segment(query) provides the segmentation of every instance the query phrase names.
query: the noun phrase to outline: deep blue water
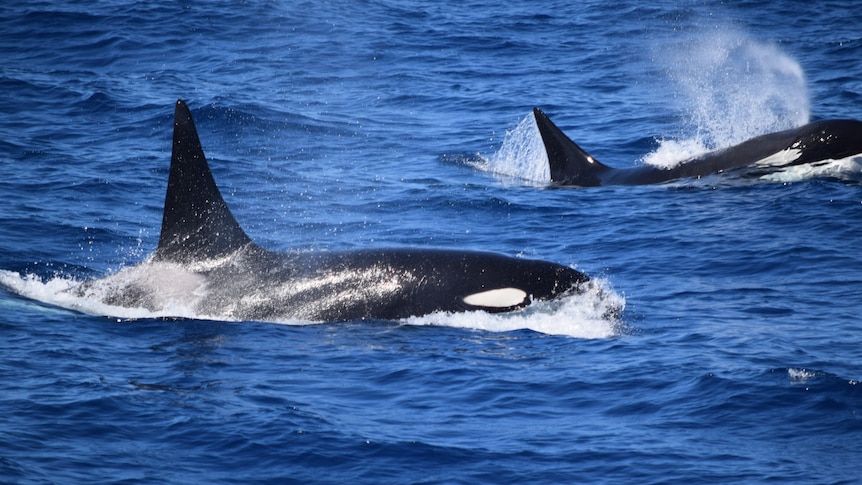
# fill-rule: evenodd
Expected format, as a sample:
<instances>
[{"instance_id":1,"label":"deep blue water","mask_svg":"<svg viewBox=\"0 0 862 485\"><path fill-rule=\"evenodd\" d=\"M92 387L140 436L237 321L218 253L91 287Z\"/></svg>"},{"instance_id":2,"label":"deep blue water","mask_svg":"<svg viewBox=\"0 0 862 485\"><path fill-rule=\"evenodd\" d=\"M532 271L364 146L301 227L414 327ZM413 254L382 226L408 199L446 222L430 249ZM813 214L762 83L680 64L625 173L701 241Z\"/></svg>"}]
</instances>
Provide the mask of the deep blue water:
<instances>
[{"instance_id":1,"label":"deep blue water","mask_svg":"<svg viewBox=\"0 0 862 485\"><path fill-rule=\"evenodd\" d=\"M0 8L0 275L0 481L11 483L746 483L854 483L862 478L862 345L862 182L859 159L767 180L732 181L720 176L645 187L553 189L545 182L527 116L537 104L586 149L611 166L667 162L684 154L820 118L862 118L862 11L848 1L762 2L379 2L32 2ZM408 321L297 325L251 322L113 318L66 310L54 305L69 281L96 277L143 260L156 246L169 162L173 105L178 97L190 103L215 176L239 221L258 242L273 249L325 250L401 246L489 250L573 265L600 281L602 292L564 305L512 315L437 315ZM618 320L601 317L606 306L625 306Z\"/></svg>"}]
</instances>

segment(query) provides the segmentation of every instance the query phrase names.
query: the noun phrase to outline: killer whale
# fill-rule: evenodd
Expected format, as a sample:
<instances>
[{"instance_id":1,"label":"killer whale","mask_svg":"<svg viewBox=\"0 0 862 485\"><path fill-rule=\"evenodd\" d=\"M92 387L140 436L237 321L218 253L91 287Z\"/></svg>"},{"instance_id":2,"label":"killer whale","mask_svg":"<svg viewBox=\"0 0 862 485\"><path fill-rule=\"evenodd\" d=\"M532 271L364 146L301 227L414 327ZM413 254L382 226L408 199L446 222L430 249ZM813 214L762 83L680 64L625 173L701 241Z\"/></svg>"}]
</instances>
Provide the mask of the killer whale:
<instances>
[{"instance_id":1,"label":"killer whale","mask_svg":"<svg viewBox=\"0 0 862 485\"><path fill-rule=\"evenodd\" d=\"M539 108L535 107L533 112L548 158L552 183L565 186L638 185L659 183L680 178L703 176L743 168L750 170L752 175L762 175L781 168L833 159L838 160L862 153L862 121L847 119L823 120L810 123L800 127L759 136L728 148L713 151L683 161L670 169L646 165L622 169L616 169L601 163L574 142Z\"/></svg>"},{"instance_id":2,"label":"killer whale","mask_svg":"<svg viewBox=\"0 0 862 485\"><path fill-rule=\"evenodd\" d=\"M344 252L276 252L263 248L250 239L227 206L212 176L189 107L180 99L175 106L172 154L159 241L155 252L142 263L82 284L71 291L78 296L98 299L110 306L147 309L161 316L170 316L173 306L192 307L192 315L218 319L265 321L299 320L325 322L365 319L395 320L438 312L474 311L503 312L523 308L535 300L548 300L580 291L589 278L581 272L556 263L510 257L490 252L406 248L374 249Z\"/></svg>"}]
</instances>

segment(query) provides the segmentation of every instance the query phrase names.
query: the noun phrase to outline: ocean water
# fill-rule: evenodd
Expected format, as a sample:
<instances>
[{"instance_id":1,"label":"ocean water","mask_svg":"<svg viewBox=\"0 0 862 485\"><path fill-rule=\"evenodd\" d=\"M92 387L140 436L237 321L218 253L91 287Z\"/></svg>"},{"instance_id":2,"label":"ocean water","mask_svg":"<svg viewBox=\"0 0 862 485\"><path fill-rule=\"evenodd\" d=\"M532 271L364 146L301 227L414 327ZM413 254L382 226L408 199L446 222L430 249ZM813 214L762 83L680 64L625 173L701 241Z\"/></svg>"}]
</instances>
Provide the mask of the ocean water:
<instances>
[{"instance_id":1,"label":"ocean water","mask_svg":"<svg viewBox=\"0 0 862 485\"><path fill-rule=\"evenodd\" d=\"M862 160L856 158L745 181L715 176L645 187L551 188L530 110L539 105L578 143L609 166L670 165L690 155L819 118L862 118L862 12L850 2L591 1L571 2L408 2L28 2L0 6L0 413L0 482L15 483L858 483L862 478L862 255ZM188 101L217 181L237 218L255 240L268 248L318 251L397 246L487 250L569 264L593 276L598 288L588 295L507 315L433 315L396 322L277 323L105 316L85 301L63 309L63 288L141 262L156 247L168 170L174 101Z\"/></svg>"}]
</instances>

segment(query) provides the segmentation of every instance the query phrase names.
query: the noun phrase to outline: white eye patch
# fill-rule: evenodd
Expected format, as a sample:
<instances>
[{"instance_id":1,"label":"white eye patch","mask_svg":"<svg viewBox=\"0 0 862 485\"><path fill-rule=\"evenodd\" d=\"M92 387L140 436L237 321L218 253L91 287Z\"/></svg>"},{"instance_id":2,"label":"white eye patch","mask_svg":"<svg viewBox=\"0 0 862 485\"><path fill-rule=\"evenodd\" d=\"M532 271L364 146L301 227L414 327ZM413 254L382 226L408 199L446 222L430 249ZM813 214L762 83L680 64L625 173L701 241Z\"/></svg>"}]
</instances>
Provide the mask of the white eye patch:
<instances>
[{"instance_id":1,"label":"white eye patch","mask_svg":"<svg viewBox=\"0 0 862 485\"><path fill-rule=\"evenodd\" d=\"M521 305L526 301L527 293L523 290L516 288L508 287L506 288L494 289L469 295L463 298L464 303L472 306L490 308L507 308Z\"/></svg>"}]
</instances>

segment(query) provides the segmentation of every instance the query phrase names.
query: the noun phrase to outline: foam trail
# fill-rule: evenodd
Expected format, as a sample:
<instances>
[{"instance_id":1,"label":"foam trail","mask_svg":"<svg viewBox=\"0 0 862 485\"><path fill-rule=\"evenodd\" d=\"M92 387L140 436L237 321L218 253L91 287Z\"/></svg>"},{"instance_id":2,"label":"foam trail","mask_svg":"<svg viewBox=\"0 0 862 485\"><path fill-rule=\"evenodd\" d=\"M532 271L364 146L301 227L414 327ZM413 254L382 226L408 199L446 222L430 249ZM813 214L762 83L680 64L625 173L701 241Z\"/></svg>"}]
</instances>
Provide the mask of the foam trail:
<instances>
[{"instance_id":1,"label":"foam trail","mask_svg":"<svg viewBox=\"0 0 862 485\"><path fill-rule=\"evenodd\" d=\"M157 311L141 308L116 306L103 303L100 296L89 295L81 296L69 291L80 285L81 281L68 277L57 276L44 280L34 275L23 275L13 271L0 270L0 285L21 296L37 301L62 308L92 315L115 317L119 319L137 319L170 317L179 318L208 318L197 314L192 306L176 301L171 305Z\"/></svg>"}]
</instances>

